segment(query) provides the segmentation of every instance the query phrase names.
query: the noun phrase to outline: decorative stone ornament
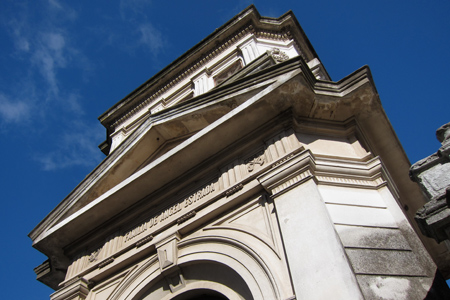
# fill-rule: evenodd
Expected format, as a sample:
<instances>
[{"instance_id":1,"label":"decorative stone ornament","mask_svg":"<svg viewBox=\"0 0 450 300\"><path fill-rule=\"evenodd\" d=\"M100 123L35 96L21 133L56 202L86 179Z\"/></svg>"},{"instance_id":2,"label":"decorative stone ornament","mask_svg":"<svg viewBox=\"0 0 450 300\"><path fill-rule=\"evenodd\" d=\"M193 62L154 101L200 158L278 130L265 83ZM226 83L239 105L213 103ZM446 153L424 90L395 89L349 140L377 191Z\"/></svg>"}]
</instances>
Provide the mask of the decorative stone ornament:
<instances>
[{"instance_id":1,"label":"decorative stone ornament","mask_svg":"<svg viewBox=\"0 0 450 300\"><path fill-rule=\"evenodd\" d=\"M167 270L172 267L177 265L178 254L178 250L177 243L179 239L178 235L174 235L166 240L157 245L157 249L159 264L161 272L163 272Z\"/></svg>"},{"instance_id":2,"label":"decorative stone ornament","mask_svg":"<svg viewBox=\"0 0 450 300\"><path fill-rule=\"evenodd\" d=\"M284 52L283 52L278 48L273 48L270 52L269 50L269 55L272 56L277 63L283 62L289 59L289 56Z\"/></svg>"}]
</instances>

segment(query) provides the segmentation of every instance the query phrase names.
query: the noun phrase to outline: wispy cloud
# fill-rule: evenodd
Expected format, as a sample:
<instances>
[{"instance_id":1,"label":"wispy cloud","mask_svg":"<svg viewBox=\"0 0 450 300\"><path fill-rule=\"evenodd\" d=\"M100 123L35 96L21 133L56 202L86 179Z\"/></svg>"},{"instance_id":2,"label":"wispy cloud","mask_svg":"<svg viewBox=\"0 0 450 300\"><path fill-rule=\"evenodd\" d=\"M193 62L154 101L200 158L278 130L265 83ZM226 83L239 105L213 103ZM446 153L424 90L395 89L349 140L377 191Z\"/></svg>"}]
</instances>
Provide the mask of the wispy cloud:
<instances>
[{"instance_id":1,"label":"wispy cloud","mask_svg":"<svg viewBox=\"0 0 450 300\"><path fill-rule=\"evenodd\" d=\"M151 10L151 2L144 0L121 0L119 8L122 21L128 24L132 28L132 32L137 35L138 43L132 43L133 48L144 47L151 51L154 57L156 57L163 50L166 45L162 32L153 25L148 18L145 12Z\"/></svg>"},{"instance_id":2,"label":"wispy cloud","mask_svg":"<svg viewBox=\"0 0 450 300\"><path fill-rule=\"evenodd\" d=\"M41 8L47 17L46 19L35 21L32 14L27 7L21 7L21 12L2 22L10 34L15 53L10 54L19 61L29 61L31 68L27 68L26 74L21 74L22 78L27 78L28 85L38 90L40 100L44 99L48 102L52 102L56 104L60 104L61 100L70 99L70 105L62 104L65 107L70 107L74 108L74 113L82 113L81 103L76 103L77 97L72 96L74 93L66 88L61 89L61 83L58 78L58 73L69 68L77 68L79 64L75 64L76 61L85 61L81 51L74 46L70 39L70 35L64 27L62 20L69 19L67 15L76 15L73 9L61 5L57 0L49 0L48 5ZM25 105L32 106L34 99L27 97L22 103ZM10 91L8 98L20 98L12 91ZM9 94L4 89L3 92L4 95ZM15 92L20 94L20 89ZM42 79L45 85L41 84ZM60 19L57 18L63 15Z\"/></svg>"},{"instance_id":3,"label":"wispy cloud","mask_svg":"<svg viewBox=\"0 0 450 300\"><path fill-rule=\"evenodd\" d=\"M84 125L86 122L80 119L84 114L81 95L67 85L68 81L62 81L62 72L80 75L74 71L80 68L80 64L85 64L87 59L79 48L75 46L76 42L74 32L69 31L76 17L76 12L65 4L61 3L57 0L48 0L47 5L39 6L39 13L33 12L28 5L17 5L17 13L10 16L0 12L0 24L9 34L10 40L9 55L11 59L9 63L14 72L15 78L9 78L0 83L0 122L2 134L9 134L17 125L22 127L31 126L25 132L34 132L26 139L38 139L45 142L47 151L42 150L40 154L32 157L41 165L44 170L55 170L77 166L87 166L91 167L99 162L103 155L97 147L97 143L102 140L102 131L99 124ZM60 118L68 118L72 122L63 122ZM42 13L47 18L39 18ZM54 122L59 122L56 127Z\"/></svg>"},{"instance_id":4,"label":"wispy cloud","mask_svg":"<svg viewBox=\"0 0 450 300\"><path fill-rule=\"evenodd\" d=\"M3 94L0 94L0 115L3 122L7 123L11 123L20 122L27 119L29 115L30 111L30 105L23 101L13 101L7 98L7 96Z\"/></svg>"},{"instance_id":5,"label":"wispy cloud","mask_svg":"<svg viewBox=\"0 0 450 300\"><path fill-rule=\"evenodd\" d=\"M69 56L66 45L65 38L61 33L55 32L47 32L40 34L36 42L35 48L31 57L31 60L36 66L49 85L49 91L51 95L57 97L59 94L59 84L56 78L57 71L60 69L65 68Z\"/></svg>"},{"instance_id":6,"label":"wispy cloud","mask_svg":"<svg viewBox=\"0 0 450 300\"><path fill-rule=\"evenodd\" d=\"M63 9L62 5L56 0L50 0L48 1L51 7L58 9Z\"/></svg>"},{"instance_id":7,"label":"wispy cloud","mask_svg":"<svg viewBox=\"0 0 450 300\"><path fill-rule=\"evenodd\" d=\"M148 47L153 54L156 55L163 49L165 44L162 38L162 36L161 32L156 29L155 29L153 25L149 23L147 23L139 25L138 29L140 33L140 43Z\"/></svg>"},{"instance_id":8,"label":"wispy cloud","mask_svg":"<svg viewBox=\"0 0 450 300\"><path fill-rule=\"evenodd\" d=\"M139 19L145 18L145 11L149 11L149 10L151 6L151 1L145 0L120 0L119 6L121 18L124 20L128 20L131 21L137 18L141 18Z\"/></svg>"}]
</instances>

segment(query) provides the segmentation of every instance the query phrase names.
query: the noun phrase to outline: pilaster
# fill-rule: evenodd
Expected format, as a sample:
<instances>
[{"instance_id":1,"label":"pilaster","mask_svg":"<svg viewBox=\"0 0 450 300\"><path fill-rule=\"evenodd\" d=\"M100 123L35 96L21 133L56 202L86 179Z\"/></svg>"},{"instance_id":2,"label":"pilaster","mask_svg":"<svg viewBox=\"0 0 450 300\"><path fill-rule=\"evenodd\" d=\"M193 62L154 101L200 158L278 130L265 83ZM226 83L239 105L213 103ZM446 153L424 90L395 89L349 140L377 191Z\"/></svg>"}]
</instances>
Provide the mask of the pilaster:
<instances>
[{"instance_id":1,"label":"pilaster","mask_svg":"<svg viewBox=\"0 0 450 300\"><path fill-rule=\"evenodd\" d=\"M309 169L309 163L313 163L306 157L299 157L299 161L280 165L274 168L259 178L261 184L273 197L282 238L287 258L293 286L297 299L363 299L360 289L344 250L318 189L317 185Z\"/></svg>"}]
</instances>

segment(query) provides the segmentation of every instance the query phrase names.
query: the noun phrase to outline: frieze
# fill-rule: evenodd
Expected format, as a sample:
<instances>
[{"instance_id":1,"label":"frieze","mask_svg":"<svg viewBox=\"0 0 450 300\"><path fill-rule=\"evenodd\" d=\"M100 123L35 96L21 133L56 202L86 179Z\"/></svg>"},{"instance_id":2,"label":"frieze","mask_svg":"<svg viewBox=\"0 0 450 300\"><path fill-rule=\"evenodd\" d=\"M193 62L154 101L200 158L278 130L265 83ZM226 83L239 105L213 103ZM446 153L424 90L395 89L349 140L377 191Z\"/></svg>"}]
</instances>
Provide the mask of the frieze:
<instances>
[{"instance_id":1,"label":"frieze","mask_svg":"<svg viewBox=\"0 0 450 300\"><path fill-rule=\"evenodd\" d=\"M160 228L162 223L168 223L173 221L179 224L196 215L195 209L188 212L192 208L196 208L199 203L206 197L210 196L216 193L218 189L218 183L216 179L215 181L206 185L169 207L161 211L129 230L122 233L118 233L109 238L102 247L83 255L77 257L69 267L67 272L66 279L69 279L90 267L98 265L98 267L114 262L113 256L123 248L131 246L140 247L149 242L153 239L153 233ZM173 219L183 211L187 211L181 218ZM107 258L109 255L111 258L105 260L99 263L99 260Z\"/></svg>"}]
</instances>

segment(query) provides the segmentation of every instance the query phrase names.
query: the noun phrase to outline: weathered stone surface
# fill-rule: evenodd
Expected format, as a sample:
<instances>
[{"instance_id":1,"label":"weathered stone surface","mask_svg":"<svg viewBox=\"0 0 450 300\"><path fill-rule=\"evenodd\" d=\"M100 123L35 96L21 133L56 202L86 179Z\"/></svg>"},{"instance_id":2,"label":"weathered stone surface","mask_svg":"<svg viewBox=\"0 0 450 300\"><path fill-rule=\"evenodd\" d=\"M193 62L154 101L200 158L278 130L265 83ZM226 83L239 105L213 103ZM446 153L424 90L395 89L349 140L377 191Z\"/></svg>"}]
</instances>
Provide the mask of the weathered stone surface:
<instances>
[{"instance_id":1,"label":"weathered stone surface","mask_svg":"<svg viewBox=\"0 0 450 300\"><path fill-rule=\"evenodd\" d=\"M437 199L443 197L450 182L450 164L446 157L441 157L436 153L431 156L420 161L415 164L411 167L411 171L414 175L414 180L418 182L421 186L421 187L430 199Z\"/></svg>"},{"instance_id":2,"label":"weathered stone surface","mask_svg":"<svg viewBox=\"0 0 450 300\"><path fill-rule=\"evenodd\" d=\"M431 286L428 282L424 282L422 279L413 277L405 278L390 276L382 276L376 275L372 276L364 275L358 275L357 279L366 300L423 300L424 298L422 293L416 293L423 288L428 290Z\"/></svg>"},{"instance_id":3,"label":"weathered stone surface","mask_svg":"<svg viewBox=\"0 0 450 300\"><path fill-rule=\"evenodd\" d=\"M395 276L423 276L426 274L424 270L420 265L414 253L410 251L397 251L370 249L346 249L347 254L353 266L355 273L360 274L397 275Z\"/></svg>"},{"instance_id":4,"label":"weathered stone surface","mask_svg":"<svg viewBox=\"0 0 450 300\"><path fill-rule=\"evenodd\" d=\"M375 228L357 226L335 225L335 227L340 237L342 242L345 247L374 249L411 250L411 248L399 229Z\"/></svg>"}]
</instances>

